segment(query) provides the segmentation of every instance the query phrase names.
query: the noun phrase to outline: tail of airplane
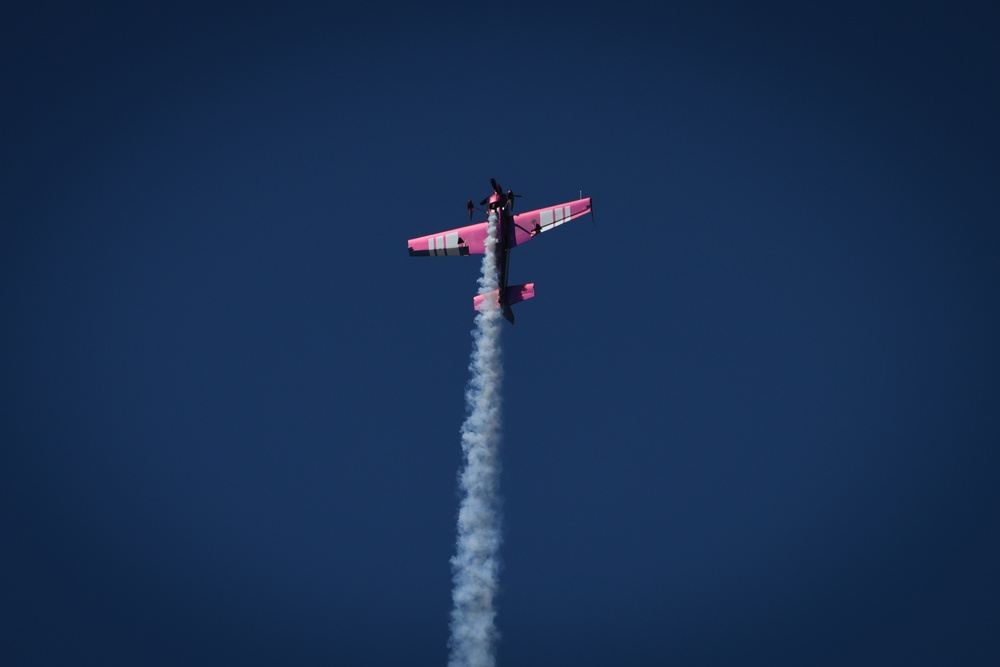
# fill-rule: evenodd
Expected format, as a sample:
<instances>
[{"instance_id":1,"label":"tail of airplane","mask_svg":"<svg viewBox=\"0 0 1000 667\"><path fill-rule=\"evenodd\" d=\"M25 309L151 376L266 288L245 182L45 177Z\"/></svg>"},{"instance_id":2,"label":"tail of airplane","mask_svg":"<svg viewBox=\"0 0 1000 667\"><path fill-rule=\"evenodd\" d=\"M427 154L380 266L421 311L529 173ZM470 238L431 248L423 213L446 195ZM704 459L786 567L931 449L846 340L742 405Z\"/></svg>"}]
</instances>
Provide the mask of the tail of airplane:
<instances>
[{"instance_id":1,"label":"tail of airplane","mask_svg":"<svg viewBox=\"0 0 1000 667\"><path fill-rule=\"evenodd\" d=\"M501 310L504 317L506 319L513 325L514 323L514 314L509 303L506 302L501 305Z\"/></svg>"},{"instance_id":2,"label":"tail of airplane","mask_svg":"<svg viewBox=\"0 0 1000 667\"><path fill-rule=\"evenodd\" d=\"M535 296L534 283L510 286L506 287L505 297L500 305L505 318L513 324L514 322L514 315L511 309L511 305L533 298ZM474 297L474 307L476 311L481 310L481 307L485 300L489 299L496 300L498 297L499 290L495 290L489 293L478 295Z\"/></svg>"}]
</instances>

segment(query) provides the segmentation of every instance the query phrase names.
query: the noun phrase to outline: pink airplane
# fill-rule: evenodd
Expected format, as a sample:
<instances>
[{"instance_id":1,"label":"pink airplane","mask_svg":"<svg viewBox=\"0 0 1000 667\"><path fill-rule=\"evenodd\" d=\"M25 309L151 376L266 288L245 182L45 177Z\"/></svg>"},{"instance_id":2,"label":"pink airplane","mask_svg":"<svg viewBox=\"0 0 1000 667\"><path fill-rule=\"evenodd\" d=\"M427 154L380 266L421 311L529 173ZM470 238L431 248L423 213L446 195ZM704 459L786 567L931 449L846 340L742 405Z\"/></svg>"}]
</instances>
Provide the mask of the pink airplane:
<instances>
[{"instance_id":1,"label":"pink airplane","mask_svg":"<svg viewBox=\"0 0 1000 667\"><path fill-rule=\"evenodd\" d=\"M552 229L566 222L591 212L592 205L591 198L584 198L554 206L512 215L514 198L519 196L508 190L506 195L494 179L490 179L494 192L480 203L481 207L488 204L488 212L496 212L499 224L498 239L495 249L499 278L499 290L474 297L474 307L478 311L486 298L496 298L505 318L513 324L515 318L510 306L534 297L534 283L507 286L509 255L510 249L527 242L538 234ZM409 240L409 255L414 256L452 256L476 254L481 255L486 254L485 243L488 233L488 222L480 222L472 225ZM474 208L470 199L467 204L471 221Z\"/></svg>"}]
</instances>

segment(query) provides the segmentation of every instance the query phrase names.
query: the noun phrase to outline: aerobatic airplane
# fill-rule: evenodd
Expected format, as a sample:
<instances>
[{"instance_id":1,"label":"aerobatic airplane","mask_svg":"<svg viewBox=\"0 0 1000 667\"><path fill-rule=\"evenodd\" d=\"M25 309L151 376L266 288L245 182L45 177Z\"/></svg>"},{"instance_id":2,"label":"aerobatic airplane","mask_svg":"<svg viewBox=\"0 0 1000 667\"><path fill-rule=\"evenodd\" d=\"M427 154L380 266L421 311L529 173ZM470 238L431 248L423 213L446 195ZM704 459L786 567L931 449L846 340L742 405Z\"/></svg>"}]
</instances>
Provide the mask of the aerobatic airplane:
<instances>
[{"instance_id":1,"label":"aerobatic airplane","mask_svg":"<svg viewBox=\"0 0 1000 667\"><path fill-rule=\"evenodd\" d=\"M498 239L494 250L497 261L499 290L474 297L474 308L479 311L485 299L496 299L505 318L513 324L515 318L510 306L534 297L534 283L507 286L510 249L562 224L591 212L592 205L591 198L583 198L566 203L513 215L514 197L521 197L508 190L505 194L495 179L491 179L493 193L481 202L479 206L487 206L488 215L496 213L498 221ZM480 222L472 225L409 240L409 255L416 256L482 255L486 253L485 242L488 235L488 222ZM470 222L475 208L470 199L467 205Z\"/></svg>"}]
</instances>

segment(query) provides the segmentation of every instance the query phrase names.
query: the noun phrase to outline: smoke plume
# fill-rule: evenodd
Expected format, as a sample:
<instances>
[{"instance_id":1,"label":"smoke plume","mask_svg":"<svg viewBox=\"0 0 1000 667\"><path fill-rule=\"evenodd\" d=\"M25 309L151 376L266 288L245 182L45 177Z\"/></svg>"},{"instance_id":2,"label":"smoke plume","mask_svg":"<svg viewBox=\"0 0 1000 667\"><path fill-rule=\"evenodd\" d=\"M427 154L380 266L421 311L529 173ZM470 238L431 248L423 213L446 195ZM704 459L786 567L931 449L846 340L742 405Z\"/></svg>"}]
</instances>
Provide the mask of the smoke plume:
<instances>
[{"instance_id":1,"label":"smoke plume","mask_svg":"<svg viewBox=\"0 0 1000 667\"><path fill-rule=\"evenodd\" d=\"M475 319L474 342L470 365L471 376L466 394L468 416L461 429L461 441L466 463L460 475L461 504L458 517L456 554L451 560L453 575L453 607L451 615L450 667L491 667L496 664L494 650L498 635L494 621L496 613L494 605L500 566L501 519L499 489L500 392L502 376L500 337L501 313L495 301L486 299ZM479 281L480 295L499 289L495 251L497 240L497 216L490 213L485 256Z\"/></svg>"}]
</instances>

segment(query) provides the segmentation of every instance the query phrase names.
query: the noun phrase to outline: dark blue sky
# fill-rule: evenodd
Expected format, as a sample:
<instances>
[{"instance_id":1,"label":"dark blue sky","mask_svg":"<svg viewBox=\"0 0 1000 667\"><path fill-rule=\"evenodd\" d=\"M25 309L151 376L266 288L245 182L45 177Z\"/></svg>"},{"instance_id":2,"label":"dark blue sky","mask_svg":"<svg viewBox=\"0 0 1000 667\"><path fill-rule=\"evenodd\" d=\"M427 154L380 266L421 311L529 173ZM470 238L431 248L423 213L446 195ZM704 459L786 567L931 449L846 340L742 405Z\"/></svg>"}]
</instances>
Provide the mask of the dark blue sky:
<instances>
[{"instance_id":1,"label":"dark blue sky","mask_svg":"<svg viewBox=\"0 0 1000 667\"><path fill-rule=\"evenodd\" d=\"M504 532L499 661L506 665L697 665L994 664L1000 659L998 323L1000 54L997 12L986 3L844 5L709 3L660 10L545 3L375 7L257 5L245 8L123 3L98 9L51 5L3 10L0 251L0 406L4 664L442 665L446 659L460 446L478 260L409 258L406 239L466 224L464 201L487 195L490 176L523 195L522 210L592 195L598 226L579 220L512 253L511 279L538 288L504 333Z\"/></svg>"}]
</instances>

